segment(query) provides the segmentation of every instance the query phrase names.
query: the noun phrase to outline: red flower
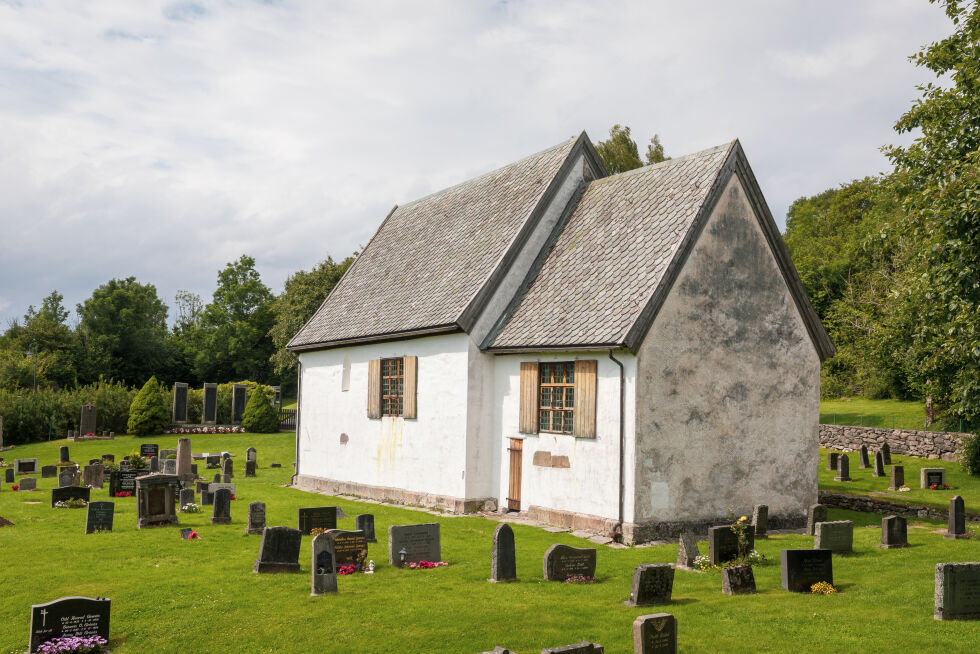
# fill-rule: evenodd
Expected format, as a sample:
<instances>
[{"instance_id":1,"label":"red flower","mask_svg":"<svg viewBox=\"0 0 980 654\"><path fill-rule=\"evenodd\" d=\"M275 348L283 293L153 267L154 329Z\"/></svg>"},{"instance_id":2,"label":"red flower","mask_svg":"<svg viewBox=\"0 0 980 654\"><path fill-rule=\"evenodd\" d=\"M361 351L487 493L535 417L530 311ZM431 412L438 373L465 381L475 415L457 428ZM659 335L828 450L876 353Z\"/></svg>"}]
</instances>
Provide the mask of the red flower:
<instances>
[{"instance_id":1,"label":"red flower","mask_svg":"<svg viewBox=\"0 0 980 654\"><path fill-rule=\"evenodd\" d=\"M236 498L235 494L231 494L230 497L231 500L235 500Z\"/></svg>"},{"instance_id":2,"label":"red flower","mask_svg":"<svg viewBox=\"0 0 980 654\"><path fill-rule=\"evenodd\" d=\"M191 531L188 537L188 539L199 539L198 534L196 531Z\"/></svg>"},{"instance_id":3,"label":"red flower","mask_svg":"<svg viewBox=\"0 0 980 654\"><path fill-rule=\"evenodd\" d=\"M19 485L12 485L11 489L15 491L19 490Z\"/></svg>"}]
</instances>

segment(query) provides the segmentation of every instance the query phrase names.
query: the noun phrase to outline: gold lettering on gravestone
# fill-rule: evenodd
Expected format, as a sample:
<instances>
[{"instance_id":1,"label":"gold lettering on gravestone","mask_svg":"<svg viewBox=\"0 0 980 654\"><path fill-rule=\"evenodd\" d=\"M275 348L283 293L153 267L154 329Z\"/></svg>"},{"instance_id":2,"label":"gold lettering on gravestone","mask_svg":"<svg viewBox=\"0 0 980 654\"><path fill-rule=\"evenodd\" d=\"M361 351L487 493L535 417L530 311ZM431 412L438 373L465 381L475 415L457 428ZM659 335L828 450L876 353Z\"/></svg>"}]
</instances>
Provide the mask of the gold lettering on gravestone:
<instances>
[{"instance_id":1,"label":"gold lettering on gravestone","mask_svg":"<svg viewBox=\"0 0 980 654\"><path fill-rule=\"evenodd\" d=\"M664 633L665 628L668 626L669 618L663 618L651 621L653 629L647 629L647 647L652 648L662 648L668 646L671 642L671 636L670 632Z\"/></svg>"}]
</instances>

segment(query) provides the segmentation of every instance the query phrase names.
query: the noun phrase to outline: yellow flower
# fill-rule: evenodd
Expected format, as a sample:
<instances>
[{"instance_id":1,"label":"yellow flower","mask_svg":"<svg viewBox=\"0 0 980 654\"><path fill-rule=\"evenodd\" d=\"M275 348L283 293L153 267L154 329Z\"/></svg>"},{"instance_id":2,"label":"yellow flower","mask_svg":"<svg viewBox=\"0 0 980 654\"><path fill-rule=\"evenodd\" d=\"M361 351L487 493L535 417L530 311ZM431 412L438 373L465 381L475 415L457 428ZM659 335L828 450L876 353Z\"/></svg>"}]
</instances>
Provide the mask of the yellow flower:
<instances>
[{"instance_id":1,"label":"yellow flower","mask_svg":"<svg viewBox=\"0 0 980 654\"><path fill-rule=\"evenodd\" d=\"M748 518L745 516L741 516L743 517L740 517L738 522L743 522L747 521Z\"/></svg>"}]
</instances>

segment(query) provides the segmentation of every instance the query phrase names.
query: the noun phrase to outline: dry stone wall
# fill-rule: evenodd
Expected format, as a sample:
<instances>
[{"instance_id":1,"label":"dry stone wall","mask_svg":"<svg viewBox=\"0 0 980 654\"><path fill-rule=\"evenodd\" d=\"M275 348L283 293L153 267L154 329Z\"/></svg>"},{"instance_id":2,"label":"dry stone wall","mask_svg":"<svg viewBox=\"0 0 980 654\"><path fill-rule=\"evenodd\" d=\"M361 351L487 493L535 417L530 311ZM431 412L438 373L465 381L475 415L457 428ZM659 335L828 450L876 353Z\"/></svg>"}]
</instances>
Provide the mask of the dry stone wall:
<instances>
[{"instance_id":1,"label":"dry stone wall","mask_svg":"<svg viewBox=\"0 0 980 654\"><path fill-rule=\"evenodd\" d=\"M819 424L819 441L821 447L844 451L858 451L863 444L870 450L877 450L887 440L891 453L951 461L956 460L962 445L962 438L970 435L965 433L910 430Z\"/></svg>"}]
</instances>

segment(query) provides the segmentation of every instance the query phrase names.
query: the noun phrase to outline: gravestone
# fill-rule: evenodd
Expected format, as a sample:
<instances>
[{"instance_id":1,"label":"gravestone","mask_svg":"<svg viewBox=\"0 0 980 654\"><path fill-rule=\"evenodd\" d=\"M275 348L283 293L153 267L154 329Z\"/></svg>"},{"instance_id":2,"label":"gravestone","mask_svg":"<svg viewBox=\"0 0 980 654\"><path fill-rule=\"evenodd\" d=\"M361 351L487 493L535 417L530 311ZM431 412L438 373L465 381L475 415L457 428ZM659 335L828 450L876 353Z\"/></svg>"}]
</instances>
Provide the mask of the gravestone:
<instances>
[{"instance_id":1,"label":"gravestone","mask_svg":"<svg viewBox=\"0 0 980 654\"><path fill-rule=\"evenodd\" d=\"M187 422L187 415L188 385L185 383L176 382L173 387L172 423L177 424L182 424Z\"/></svg>"},{"instance_id":2,"label":"gravestone","mask_svg":"<svg viewBox=\"0 0 980 654\"><path fill-rule=\"evenodd\" d=\"M55 488L51 490L51 497L50 504L53 509L57 501L67 501L71 499L82 499L89 503L91 490L90 487L74 486Z\"/></svg>"},{"instance_id":3,"label":"gravestone","mask_svg":"<svg viewBox=\"0 0 980 654\"><path fill-rule=\"evenodd\" d=\"M374 517L373 514L358 514L355 518L355 525L356 529L364 532L367 542L372 543L377 542L375 535Z\"/></svg>"},{"instance_id":4,"label":"gravestone","mask_svg":"<svg viewBox=\"0 0 980 654\"><path fill-rule=\"evenodd\" d=\"M337 570L338 566L335 560L334 543L328 533L319 533L312 541L312 560L311 571L312 583L311 596L319 596L325 593L337 592Z\"/></svg>"},{"instance_id":5,"label":"gravestone","mask_svg":"<svg viewBox=\"0 0 980 654\"><path fill-rule=\"evenodd\" d=\"M32 477L24 477L20 479L18 486L20 491L31 491L36 490L36 479Z\"/></svg>"},{"instance_id":6,"label":"gravestone","mask_svg":"<svg viewBox=\"0 0 980 654\"><path fill-rule=\"evenodd\" d=\"M629 606L643 606L670 603L674 576L674 568L666 563L652 563L638 566L634 569L629 599L624 603Z\"/></svg>"},{"instance_id":7,"label":"gravestone","mask_svg":"<svg viewBox=\"0 0 980 654\"><path fill-rule=\"evenodd\" d=\"M90 487L102 489L104 480L104 468L101 463L99 463L92 465L88 465L83 468L83 484Z\"/></svg>"},{"instance_id":8,"label":"gravestone","mask_svg":"<svg viewBox=\"0 0 980 654\"><path fill-rule=\"evenodd\" d=\"M684 532L679 536L678 554L675 566L687 569L693 569L695 564L695 559L699 554L697 539L694 533Z\"/></svg>"},{"instance_id":9,"label":"gravestone","mask_svg":"<svg viewBox=\"0 0 980 654\"><path fill-rule=\"evenodd\" d=\"M214 500L214 495L211 491L207 490L202 490L200 496L201 494L201 506L213 506Z\"/></svg>"},{"instance_id":10,"label":"gravestone","mask_svg":"<svg viewBox=\"0 0 980 654\"><path fill-rule=\"evenodd\" d=\"M101 637L108 641L109 637L111 600L103 598L97 599L73 596L61 598L45 604L32 605L30 627L30 653L37 652L41 645L52 639L76 637L84 638Z\"/></svg>"},{"instance_id":11,"label":"gravestone","mask_svg":"<svg viewBox=\"0 0 980 654\"><path fill-rule=\"evenodd\" d=\"M226 460L232 457L231 453L226 451L225 451L221 453L221 457L222 463Z\"/></svg>"},{"instance_id":12,"label":"gravestone","mask_svg":"<svg viewBox=\"0 0 980 654\"><path fill-rule=\"evenodd\" d=\"M89 465L94 465L98 463L101 463L101 459L95 458L89 460Z\"/></svg>"},{"instance_id":13,"label":"gravestone","mask_svg":"<svg viewBox=\"0 0 980 654\"><path fill-rule=\"evenodd\" d=\"M508 582L517 581L516 570L516 550L513 529L505 523L500 523L494 530L491 547L491 571L490 582Z\"/></svg>"},{"instance_id":14,"label":"gravestone","mask_svg":"<svg viewBox=\"0 0 980 654\"><path fill-rule=\"evenodd\" d=\"M149 471L151 474L160 472L160 461L158 456L155 455L150 458L149 465Z\"/></svg>"},{"instance_id":15,"label":"gravestone","mask_svg":"<svg viewBox=\"0 0 980 654\"><path fill-rule=\"evenodd\" d=\"M388 534L389 548L389 563L396 567L401 567L405 564L423 561L437 562L441 561L441 551L440 528L439 523L426 523L409 525L395 525L389 526ZM399 553L405 551L404 557Z\"/></svg>"},{"instance_id":16,"label":"gravestone","mask_svg":"<svg viewBox=\"0 0 980 654\"><path fill-rule=\"evenodd\" d=\"M542 648L542 654L604 654L604 648L600 644L583 641L574 644L551 648Z\"/></svg>"},{"instance_id":17,"label":"gravestone","mask_svg":"<svg viewBox=\"0 0 980 654\"><path fill-rule=\"evenodd\" d=\"M881 449L883 460L884 465L892 465L890 447L887 441L882 444Z\"/></svg>"},{"instance_id":18,"label":"gravestone","mask_svg":"<svg viewBox=\"0 0 980 654\"><path fill-rule=\"evenodd\" d=\"M253 447L249 447L246 451L246 461L255 461L257 464L257 450Z\"/></svg>"},{"instance_id":19,"label":"gravestone","mask_svg":"<svg viewBox=\"0 0 980 654\"><path fill-rule=\"evenodd\" d=\"M349 565L363 563L367 558L367 543L363 533L359 531L333 529L326 532L330 537L333 543L334 561L337 568Z\"/></svg>"},{"instance_id":20,"label":"gravestone","mask_svg":"<svg viewBox=\"0 0 980 654\"><path fill-rule=\"evenodd\" d=\"M818 522L815 527L814 549L825 549L835 553L848 552L853 551L853 521L846 521Z\"/></svg>"},{"instance_id":21,"label":"gravestone","mask_svg":"<svg viewBox=\"0 0 980 654\"><path fill-rule=\"evenodd\" d=\"M217 418L217 395L218 385L215 383L204 383L203 388L203 397L202 420L202 424L216 424Z\"/></svg>"},{"instance_id":22,"label":"gravestone","mask_svg":"<svg viewBox=\"0 0 980 654\"><path fill-rule=\"evenodd\" d=\"M176 466L175 472L182 481L192 481L197 478L192 469L193 461L192 463L191 443L190 438L184 437L178 439Z\"/></svg>"},{"instance_id":23,"label":"gravestone","mask_svg":"<svg viewBox=\"0 0 980 654\"><path fill-rule=\"evenodd\" d=\"M71 461L70 457L69 448L68 446L61 446L59 449L59 462L67 462Z\"/></svg>"},{"instance_id":24,"label":"gravestone","mask_svg":"<svg viewBox=\"0 0 980 654\"><path fill-rule=\"evenodd\" d=\"M896 491L904 486L904 467L901 465L892 465L890 469L890 481L889 490Z\"/></svg>"},{"instance_id":25,"label":"gravestone","mask_svg":"<svg viewBox=\"0 0 980 654\"><path fill-rule=\"evenodd\" d=\"M240 424L246 405L246 386L242 384L234 384L232 391L232 417L231 422L234 426Z\"/></svg>"},{"instance_id":26,"label":"gravestone","mask_svg":"<svg viewBox=\"0 0 980 654\"><path fill-rule=\"evenodd\" d=\"M872 473L874 477L881 477L885 476L884 467L884 460L882 452L879 451L875 453L874 469Z\"/></svg>"},{"instance_id":27,"label":"gravestone","mask_svg":"<svg viewBox=\"0 0 980 654\"><path fill-rule=\"evenodd\" d=\"M49 466L42 466L41 471L41 478L53 478L58 476L58 472L59 470L57 466L51 465Z\"/></svg>"},{"instance_id":28,"label":"gravestone","mask_svg":"<svg viewBox=\"0 0 980 654\"><path fill-rule=\"evenodd\" d=\"M920 489L927 489L931 486L935 485L941 488L945 483L945 468L920 468Z\"/></svg>"},{"instance_id":29,"label":"gravestone","mask_svg":"<svg viewBox=\"0 0 980 654\"><path fill-rule=\"evenodd\" d=\"M182 509L187 505L195 503L195 492L193 488L181 488L179 492L179 505Z\"/></svg>"},{"instance_id":30,"label":"gravestone","mask_svg":"<svg viewBox=\"0 0 980 654\"><path fill-rule=\"evenodd\" d=\"M5 468L5 483L14 483L15 479L15 472L13 468Z\"/></svg>"},{"instance_id":31,"label":"gravestone","mask_svg":"<svg viewBox=\"0 0 980 654\"><path fill-rule=\"evenodd\" d=\"M935 567L934 618L938 620L980 620L980 562L964 562L962 563L937 563Z\"/></svg>"},{"instance_id":32,"label":"gravestone","mask_svg":"<svg viewBox=\"0 0 980 654\"><path fill-rule=\"evenodd\" d=\"M226 458L223 462L223 466L222 473L223 477L233 477L233 463L231 458Z\"/></svg>"},{"instance_id":33,"label":"gravestone","mask_svg":"<svg viewBox=\"0 0 980 654\"><path fill-rule=\"evenodd\" d=\"M595 577L596 559L597 552L595 548L577 548L561 544L555 544L548 548L543 558L543 575L546 580L565 582L569 577L576 576Z\"/></svg>"},{"instance_id":34,"label":"gravestone","mask_svg":"<svg viewBox=\"0 0 980 654\"><path fill-rule=\"evenodd\" d=\"M900 548L908 546L907 535L907 522L905 518L900 516L888 516L882 519L881 536L881 540L880 547L888 549L893 548Z\"/></svg>"},{"instance_id":35,"label":"gravestone","mask_svg":"<svg viewBox=\"0 0 980 654\"><path fill-rule=\"evenodd\" d=\"M266 510L265 503L256 501L249 504L246 533L250 535L261 535L266 525Z\"/></svg>"},{"instance_id":36,"label":"gravestone","mask_svg":"<svg viewBox=\"0 0 980 654\"><path fill-rule=\"evenodd\" d=\"M140 477L148 474L147 470L139 470L131 468L130 469L124 470L120 469L119 474L119 483L118 492L126 492L136 495L136 480Z\"/></svg>"},{"instance_id":37,"label":"gravestone","mask_svg":"<svg viewBox=\"0 0 980 654\"><path fill-rule=\"evenodd\" d=\"M245 464L244 475L247 478L252 478L256 477L256 462L253 460L246 460Z\"/></svg>"},{"instance_id":38,"label":"gravestone","mask_svg":"<svg viewBox=\"0 0 980 654\"><path fill-rule=\"evenodd\" d=\"M81 472L76 466L74 469L73 486L81 486Z\"/></svg>"},{"instance_id":39,"label":"gravestone","mask_svg":"<svg viewBox=\"0 0 980 654\"><path fill-rule=\"evenodd\" d=\"M109 453L111 454L103 454L102 453L101 458L103 461L107 461L111 463L115 463L115 458L114 454Z\"/></svg>"},{"instance_id":40,"label":"gravestone","mask_svg":"<svg viewBox=\"0 0 980 654\"><path fill-rule=\"evenodd\" d=\"M866 446L862 444L859 451L859 469L866 469L870 467L870 464L868 450Z\"/></svg>"},{"instance_id":41,"label":"gravestone","mask_svg":"<svg viewBox=\"0 0 980 654\"><path fill-rule=\"evenodd\" d=\"M157 456L159 456L159 445L154 443L141 443L140 446L139 453L142 458L147 458Z\"/></svg>"},{"instance_id":42,"label":"gravestone","mask_svg":"<svg viewBox=\"0 0 980 654\"><path fill-rule=\"evenodd\" d=\"M849 475L849 457L845 454L841 454L838 459L838 463L837 474L834 479L839 482L847 482L852 481Z\"/></svg>"},{"instance_id":43,"label":"gravestone","mask_svg":"<svg viewBox=\"0 0 980 654\"><path fill-rule=\"evenodd\" d=\"M757 592L754 578L753 567L749 564L742 564L734 566L727 566L722 569L722 593L728 595L749 594Z\"/></svg>"},{"instance_id":44,"label":"gravestone","mask_svg":"<svg viewBox=\"0 0 980 654\"><path fill-rule=\"evenodd\" d=\"M205 457L206 463L206 468L211 469L215 469L220 467L221 457L218 455L210 455L210 454Z\"/></svg>"},{"instance_id":45,"label":"gravestone","mask_svg":"<svg viewBox=\"0 0 980 654\"><path fill-rule=\"evenodd\" d=\"M22 458L14 460L14 467L17 474L35 474L39 473L38 460L37 458Z\"/></svg>"},{"instance_id":46,"label":"gravestone","mask_svg":"<svg viewBox=\"0 0 980 654\"><path fill-rule=\"evenodd\" d=\"M633 640L634 654L677 654L677 621L671 614L665 613L638 616L633 623Z\"/></svg>"},{"instance_id":47,"label":"gravestone","mask_svg":"<svg viewBox=\"0 0 980 654\"><path fill-rule=\"evenodd\" d=\"M135 481L137 502L137 528L173 525L179 524L176 513L175 487L179 486L179 479L174 475L156 474L137 477Z\"/></svg>"},{"instance_id":48,"label":"gravestone","mask_svg":"<svg viewBox=\"0 0 980 654\"><path fill-rule=\"evenodd\" d=\"M768 512L768 505L755 505L751 524L754 528L754 534L756 538L767 538Z\"/></svg>"},{"instance_id":49,"label":"gravestone","mask_svg":"<svg viewBox=\"0 0 980 654\"><path fill-rule=\"evenodd\" d=\"M127 470L131 468L131 463L128 458L124 457L120 462L119 465L119 469L122 470Z\"/></svg>"},{"instance_id":50,"label":"gravestone","mask_svg":"<svg viewBox=\"0 0 980 654\"><path fill-rule=\"evenodd\" d=\"M214 494L214 498L213 511L211 519L212 524L231 524L230 510L231 494L228 489L223 488L217 490Z\"/></svg>"},{"instance_id":51,"label":"gravestone","mask_svg":"<svg viewBox=\"0 0 980 654\"><path fill-rule=\"evenodd\" d=\"M958 495L951 498L949 507L947 532L944 535L945 538L959 539L968 537L966 533L965 522L965 507L963 499Z\"/></svg>"},{"instance_id":52,"label":"gravestone","mask_svg":"<svg viewBox=\"0 0 980 654\"><path fill-rule=\"evenodd\" d=\"M712 565L720 565L729 561L736 560L739 556L737 535L728 524L721 526L709 527L708 531L709 553L709 559ZM746 531L747 543L745 553L748 554L754 547L754 532L749 527Z\"/></svg>"},{"instance_id":53,"label":"gravestone","mask_svg":"<svg viewBox=\"0 0 980 654\"><path fill-rule=\"evenodd\" d=\"M309 535L312 528L335 529L337 526L337 507L331 506L325 506L321 507L308 507L298 509L297 516L298 528L302 534Z\"/></svg>"},{"instance_id":54,"label":"gravestone","mask_svg":"<svg viewBox=\"0 0 980 654\"><path fill-rule=\"evenodd\" d=\"M209 486L209 482L198 480L195 484L195 489L197 493L207 490Z\"/></svg>"},{"instance_id":55,"label":"gravestone","mask_svg":"<svg viewBox=\"0 0 980 654\"><path fill-rule=\"evenodd\" d=\"M99 531L112 531L113 518L114 512L114 503L109 501L93 501L88 504L86 520L86 534L90 534Z\"/></svg>"},{"instance_id":56,"label":"gravestone","mask_svg":"<svg viewBox=\"0 0 980 654\"><path fill-rule=\"evenodd\" d=\"M221 479L222 475L220 473L216 473L214 476L213 481L215 483L221 483Z\"/></svg>"},{"instance_id":57,"label":"gravestone","mask_svg":"<svg viewBox=\"0 0 980 654\"><path fill-rule=\"evenodd\" d=\"M96 427L97 410L94 404L88 403L82 407L81 411L79 433L83 436L96 433Z\"/></svg>"},{"instance_id":58,"label":"gravestone","mask_svg":"<svg viewBox=\"0 0 980 654\"><path fill-rule=\"evenodd\" d=\"M163 462L163 474L177 476L177 463L176 459L165 459Z\"/></svg>"},{"instance_id":59,"label":"gravestone","mask_svg":"<svg viewBox=\"0 0 980 654\"><path fill-rule=\"evenodd\" d=\"M208 490L213 493L222 488L228 489L232 496L236 495L237 485L233 483L226 483L220 482L216 483L212 482L208 484Z\"/></svg>"},{"instance_id":60,"label":"gravestone","mask_svg":"<svg viewBox=\"0 0 980 654\"><path fill-rule=\"evenodd\" d=\"M267 527L263 530L259 556L254 565L253 572L258 573L292 573L301 572L298 560L301 545L302 533L298 530L283 526Z\"/></svg>"},{"instance_id":61,"label":"gravestone","mask_svg":"<svg viewBox=\"0 0 980 654\"><path fill-rule=\"evenodd\" d=\"M274 463L270 463L270 468L280 468L282 467L281 463L272 462Z\"/></svg>"},{"instance_id":62,"label":"gravestone","mask_svg":"<svg viewBox=\"0 0 980 654\"><path fill-rule=\"evenodd\" d=\"M837 463L839 455L839 453L835 452L829 452L827 456L827 465L826 470L832 471L836 471L837 467Z\"/></svg>"},{"instance_id":63,"label":"gravestone","mask_svg":"<svg viewBox=\"0 0 980 654\"><path fill-rule=\"evenodd\" d=\"M810 593L812 584L823 581L833 585L832 551L828 550L821 550L783 549L781 553L781 584L783 589L791 592Z\"/></svg>"}]
</instances>

